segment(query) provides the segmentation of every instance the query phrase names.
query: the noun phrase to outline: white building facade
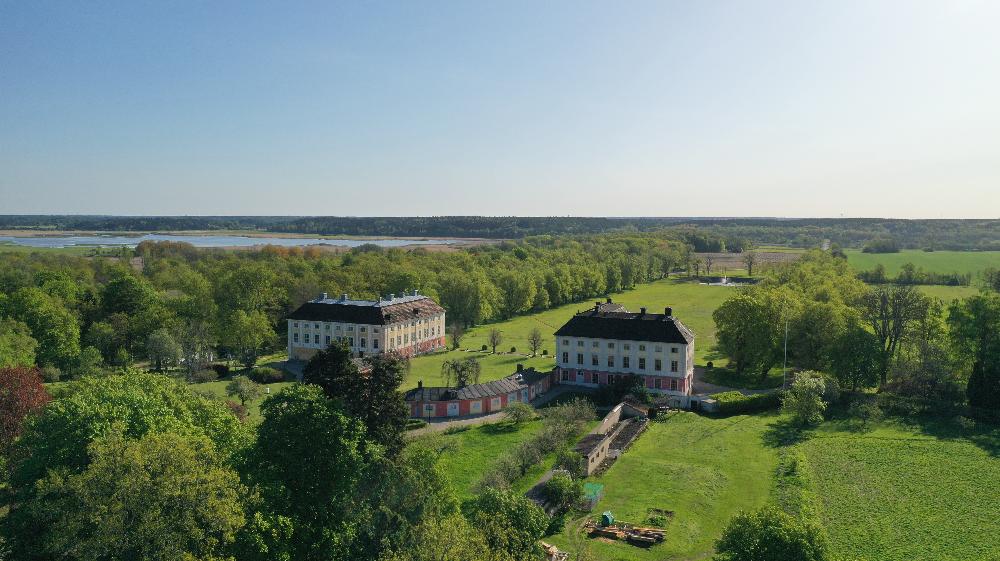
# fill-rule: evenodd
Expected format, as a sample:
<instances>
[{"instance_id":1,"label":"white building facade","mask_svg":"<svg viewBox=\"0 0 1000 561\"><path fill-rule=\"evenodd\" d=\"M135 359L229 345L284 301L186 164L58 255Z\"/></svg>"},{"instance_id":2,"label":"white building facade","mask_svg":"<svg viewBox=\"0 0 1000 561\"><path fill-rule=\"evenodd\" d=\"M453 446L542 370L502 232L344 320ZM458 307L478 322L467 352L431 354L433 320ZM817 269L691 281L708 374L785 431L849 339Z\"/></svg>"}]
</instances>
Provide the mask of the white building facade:
<instances>
[{"instance_id":1,"label":"white building facade","mask_svg":"<svg viewBox=\"0 0 1000 561\"><path fill-rule=\"evenodd\" d=\"M638 313L600 311L598 306L591 310L576 315L556 332L557 383L593 387L611 384L627 376L638 377L649 392L677 396L690 396L692 391L694 368L694 336L681 322L672 316L672 310L668 307L663 314L648 314L644 308Z\"/></svg>"},{"instance_id":2,"label":"white building facade","mask_svg":"<svg viewBox=\"0 0 1000 561\"><path fill-rule=\"evenodd\" d=\"M304 304L287 317L287 342L289 359L306 360L335 342L345 342L356 358L393 350L405 356L411 356L445 348L445 310L430 298L414 291L406 295L393 295L377 300L352 300L345 294L332 300L325 294Z\"/></svg>"}]
</instances>

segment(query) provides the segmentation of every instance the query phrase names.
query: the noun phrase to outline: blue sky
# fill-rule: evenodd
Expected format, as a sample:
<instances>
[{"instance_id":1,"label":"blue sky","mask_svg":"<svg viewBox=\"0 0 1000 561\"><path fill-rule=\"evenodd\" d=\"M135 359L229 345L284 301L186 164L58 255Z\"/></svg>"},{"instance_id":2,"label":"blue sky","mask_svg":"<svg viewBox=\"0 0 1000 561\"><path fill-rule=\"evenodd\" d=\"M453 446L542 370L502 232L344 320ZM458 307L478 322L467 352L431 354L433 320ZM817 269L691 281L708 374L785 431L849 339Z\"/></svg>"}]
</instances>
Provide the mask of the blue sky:
<instances>
[{"instance_id":1,"label":"blue sky","mask_svg":"<svg viewBox=\"0 0 1000 561\"><path fill-rule=\"evenodd\" d=\"M0 0L0 213L395 215L823 216L1000 217L1000 8L989 1L477 2L16 2Z\"/></svg>"}]
</instances>

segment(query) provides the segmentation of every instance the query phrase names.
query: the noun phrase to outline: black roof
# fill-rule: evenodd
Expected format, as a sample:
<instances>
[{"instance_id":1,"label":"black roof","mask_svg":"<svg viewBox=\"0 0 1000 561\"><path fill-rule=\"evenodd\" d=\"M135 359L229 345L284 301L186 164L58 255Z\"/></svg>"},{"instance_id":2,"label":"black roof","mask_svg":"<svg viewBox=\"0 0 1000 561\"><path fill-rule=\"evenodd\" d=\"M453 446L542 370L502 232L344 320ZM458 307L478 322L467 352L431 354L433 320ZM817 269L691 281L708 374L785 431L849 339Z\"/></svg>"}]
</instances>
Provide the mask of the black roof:
<instances>
[{"instance_id":1,"label":"black roof","mask_svg":"<svg viewBox=\"0 0 1000 561\"><path fill-rule=\"evenodd\" d=\"M411 296L384 301L316 299L305 303L289 315L287 319L296 320L351 323L375 325L382 325L429 317L442 313L444 309L431 299L425 296Z\"/></svg>"},{"instance_id":2,"label":"black roof","mask_svg":"<svg viewBox=\"0 0 1000 561\"><path fill-rule=\"evenodd\" d=\"M404 395L405 401L445 401L464 400L491 397L517 392L546 377L550 374L536 371L532 367L500 380L470 385L461 388L441 387L420 387L409 390ZM516 378L521 373L521 379Z\"/></svg>"},{"instance_id":3,"label":"black roof","mask_svg":"<svg viewBox=\"0 0 1000 561\"><path fill-rule=\"evenodd\" d=\"M662 314L615 312L606 312L591 310L575 315L554 334L558 337L562 336L669 343L680 344L688 344L694 341L694 334L675 317Z\"/></svg>"}]
</instances>

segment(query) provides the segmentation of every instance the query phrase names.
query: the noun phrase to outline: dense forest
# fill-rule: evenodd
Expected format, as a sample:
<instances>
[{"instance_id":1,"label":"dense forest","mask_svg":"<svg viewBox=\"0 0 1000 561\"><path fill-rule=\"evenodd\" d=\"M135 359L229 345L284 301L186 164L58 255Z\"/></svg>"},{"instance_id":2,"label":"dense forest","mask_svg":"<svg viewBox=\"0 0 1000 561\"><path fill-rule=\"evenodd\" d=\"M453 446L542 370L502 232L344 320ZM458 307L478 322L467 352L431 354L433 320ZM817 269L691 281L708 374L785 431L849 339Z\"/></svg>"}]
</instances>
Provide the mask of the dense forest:
<instances>
[{"instance_id":1,"label":"dense forest","mask_svg":"<svg viewBox=\"0 0 1000 561\"><path fill-rule=\"evenodd\" d=\"M906 249L951 250L1000 250L1000 220L914 220L869 218L829 219L728 218L501 217L469 216L409 217L196 217L57 216L0 215L0 229L132 231L223 230L256 230L272 232L330 235L517 239L533 235L595 234L613 232L651 232L666 229L697 237L707 236L729 243L729 247L696 247L697 251L731 250L734 242L749 240L756 244L781 245L807 248L820 246L826 241L846 247L859 248L873 243Z\"/></svg>"},{"instance_id":2,"label":"dense forest","mask_svg":"<svg viewBox=\"0 0 1000 561\"><path fill-rule=\"evenodd\" d=\"M176 362L179 357L194 373L214 356L252 359L259 353L283 347L284 317L301 304L323 292L369 298L418 289L439 301L448 311L449 321L467 326L616 292L659 278L686 265L691 249L675 237L649 234L608 234L570 238L538 237L452 252L407 251L364 245L344 254L332 254L316 248L267 247L255 252L200 250L184 243L144 242L135 249L135 258L87 258L45 253L3 253L0 261L0 349L16 348L34 359L18 358L18 364L45 366L54 379L88 372L104 364L124 367L138 360Z\"/></svg>"}]
</instances>

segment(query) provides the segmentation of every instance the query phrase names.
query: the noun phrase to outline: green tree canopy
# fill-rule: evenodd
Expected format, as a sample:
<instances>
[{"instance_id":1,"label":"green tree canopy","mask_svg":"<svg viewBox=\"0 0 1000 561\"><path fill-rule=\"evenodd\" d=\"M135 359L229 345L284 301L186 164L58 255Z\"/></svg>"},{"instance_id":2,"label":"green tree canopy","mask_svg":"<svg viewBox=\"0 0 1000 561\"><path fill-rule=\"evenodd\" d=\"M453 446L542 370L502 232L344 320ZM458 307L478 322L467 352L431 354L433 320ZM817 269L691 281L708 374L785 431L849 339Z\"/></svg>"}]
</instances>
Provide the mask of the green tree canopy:
<instances>
[{"instance_id":1,"label":"green tree canopy","mask_svg":"<svg viewBox=\"0 0 1000 561\"><path fill-rule=\"evenodd\" d=\"M31 366L35 365L37 342L31 335L31 331L27 325L19 321L9 318L0 318L0 367Z\"/></svg>"},{"instance_id":2,"label":"green tree canopy","mask_svg":"<svg viewBox=\"0 0 1000 561\"><path fill-rule=\"evenodd\" d=\"M740 513L733 517L716 543L716 561L827 561L831 559L825 537L819 527L809 523L801 523L789 515L772 508L767 508L756 512Z\"/></svg>"}]
</instances>

